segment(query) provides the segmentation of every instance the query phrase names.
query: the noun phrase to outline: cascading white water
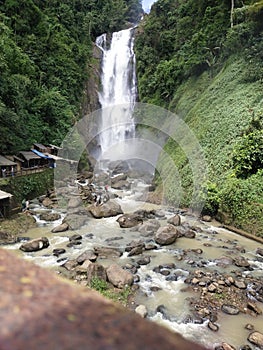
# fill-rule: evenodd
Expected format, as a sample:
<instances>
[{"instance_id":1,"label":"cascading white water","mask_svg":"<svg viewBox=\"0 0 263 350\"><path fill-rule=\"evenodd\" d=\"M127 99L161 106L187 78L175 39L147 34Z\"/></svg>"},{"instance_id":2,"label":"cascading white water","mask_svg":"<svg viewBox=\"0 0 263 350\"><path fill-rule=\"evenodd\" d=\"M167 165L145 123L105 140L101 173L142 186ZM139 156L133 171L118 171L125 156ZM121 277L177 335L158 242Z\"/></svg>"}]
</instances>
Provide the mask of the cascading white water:
<instances>
[{"instance_id":1,"label":"cascading white water","mask_svg":"<svg viewBox=\"0 0 263 350\"><path fill-rule=\"evenodd\" d=\"M99 100L102 108L101 119L101 124L99 138L102 154L102 158L107 152L111 153L112 147L120 152L123 142L127 139L133 138L135 134L135 126L132 114L136 99L136 85L135 62L135 55L133 49L134 40L133 36L134 32L134 28L128 29L113 33L109 49L107 46L107 37L105 33L96 39L96 44L102 51L102 68L101 81L102 89L99 95ZM108 153L107 157L111 158Z\"/></svg>"}]
</instances>

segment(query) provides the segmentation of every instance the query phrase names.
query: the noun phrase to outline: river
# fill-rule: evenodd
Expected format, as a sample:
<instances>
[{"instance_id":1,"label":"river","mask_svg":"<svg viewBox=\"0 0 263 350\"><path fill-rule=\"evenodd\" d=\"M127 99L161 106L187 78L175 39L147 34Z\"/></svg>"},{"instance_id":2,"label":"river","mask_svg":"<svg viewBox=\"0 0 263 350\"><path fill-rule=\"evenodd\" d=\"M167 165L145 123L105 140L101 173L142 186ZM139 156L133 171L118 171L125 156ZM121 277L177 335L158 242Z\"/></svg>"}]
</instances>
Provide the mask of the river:
<instances>
[{"instance_id":1,"label":"river","mask_svg":"<svg viewBox=\"0 0 263 350\"><path fill-rule=\"evenodd\" d=\"M171 245L144 252L143 256L149 256L151 260L149 264L140 266L136 274L141 279L137 283L139 287L135 301L136 305L142 304L147 307L149 319L182 334L187 338L212 348L217 344L224 341L238 348L242 344L247 344L246 340L249 331L245 329L245 324L253 324L255 329L262 332L263 315L255 317L245 314L230 316L220 312L217 322L219 326L218 332L211 331L207 326L207 322L200 324L183 322L190 313L189 298L196 295L191 291L187 290L184 281L197 265L201 261L205 262L205 271L215 271L224 272L238 269L243 276L252 275L262 278L263 261L256 254L256 250L261 244L221 228L215 221L214 225L197 220L193 217L182 215L182 222L201 228L194 239L181 238ZM19 250L21 243L5 247L14 250L18 255L43 267L57 271L61 270L61 265L68 259L74 259L87 249L99 245L106 246L105 241L110 238L119 237L115 244L124 248L132 239L147 239L136 230L120 228L115 217L97 219L89 218L88 224L76 231L83 237L81 245L67 248L68 238L77 232L69 231L57 234L51 233L51 229L61 223L65 213L57 210L61 215L61 219L53 222L46 222L39 219L39 214L44 211L51 211L37 204L31 204L31 209L38 223L38 227L30 230L25 234L30 238L47 237L51 245L46 249L32 253L25 253ZM174 215L173 209L136 200L139 194L131 191L118 191L111 189L112 193L119 195L118 201L125 213L141 209L150 210L155 209L166 217L159 216L160 225L165 225L170 217ZM241 254L249 261L251 267L248 271L232 265L228 267L220 267L215 264L216 259L223 256L229 256L234 257L240 255L241 246L246 252ZM178 274L179 278L175 281L169 281L166 276L154 271L157 266L171 264L175 264L172 272ZM127 257L127 252L118 259L100 259L98 262L106 266L114 261L123 266L135 259ZM188 249L202 249L202 255L190 254L187 259L181 260L177 258ZM59 262L57 257L53 255L53 250L57 248L65 248L67 252L59 257L65 258ZM161 305L165 308L166 316L156 310ZM252 350L257 348L254 347L250 344Z\"/></svg>"}]
</instances>

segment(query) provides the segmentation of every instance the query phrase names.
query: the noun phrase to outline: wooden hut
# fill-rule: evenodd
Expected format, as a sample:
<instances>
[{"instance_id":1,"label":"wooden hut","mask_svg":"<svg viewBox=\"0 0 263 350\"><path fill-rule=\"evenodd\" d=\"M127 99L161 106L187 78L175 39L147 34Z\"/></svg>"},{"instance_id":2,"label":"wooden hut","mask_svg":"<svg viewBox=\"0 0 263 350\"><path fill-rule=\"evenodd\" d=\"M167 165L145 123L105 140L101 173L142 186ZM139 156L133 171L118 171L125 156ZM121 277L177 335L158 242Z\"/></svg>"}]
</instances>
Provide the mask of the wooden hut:
<instances>
[{"instance_id":1,"label":"wooden hut","mask_svg":"<svg viewBox=\"0 0 263 350\"><path fill-rule=\"evenodd\" d=\"M43 163L43 158L31 151L21 151L18 156L23 160L23 164L22 167L27 169L40 167L44 165L46 162Z\"/></svg>"},{"instance_id":2,"label":"wooden hut","mask_svg":"<svg viewBox=\"0 0 263 350\"><path fill-rule=\"evenodd\" d=\"M43 153L47 153L48 151L47 147L42 144L38 143L34 143L33 145L33 149L37 150L38 151Z\"/></svg>"},{"instance_id":3,"label":"wooden hut","mask_svg":"<svg viewBox=\"0 0 263 350\"><path fill-rule=\"evenodd\" d=\"M0 218L5 218L9 216L11 212L11 199L13 195L9 193L5 192L1 190L0 191Z\"/></svg>"},{"instance_id":4,"label":"wooden hut","mask_svg":"<svg viewBox=\"0 0 263 350\"><path fill-rule=\"evenodd\" d=\"M1 155L0 156L0 171L1 169L0 177L4 177L14 175L17 171L17 164L14 162L8 159Z\"/></svg>"}]
</instances>

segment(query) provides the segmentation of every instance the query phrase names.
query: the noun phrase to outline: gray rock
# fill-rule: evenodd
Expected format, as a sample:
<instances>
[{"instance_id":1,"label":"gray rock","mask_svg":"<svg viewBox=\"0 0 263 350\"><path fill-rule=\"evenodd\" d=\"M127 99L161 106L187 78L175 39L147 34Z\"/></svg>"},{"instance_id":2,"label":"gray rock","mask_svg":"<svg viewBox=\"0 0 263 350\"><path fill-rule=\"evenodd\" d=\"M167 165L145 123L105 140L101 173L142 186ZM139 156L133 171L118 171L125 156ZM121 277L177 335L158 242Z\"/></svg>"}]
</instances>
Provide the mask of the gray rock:
<instances>
[{"instance_id":1,"label":"gray rock","mask_svg":"<svg viewBox=\"0 0 263 350\"><path fill-rule=\"evenodd\" d=\"M64 223L61 224L52 229L51 232L54 233L64 232L68 230L69 229L69 225L68 224L64 222Z\"/></svg>"},{"instance_id":2,"label":"gray rock","mask_svg":"<svg viewBox=\"0 0 263 350\"><path fill-rule=\"evenodd\" d=\"M89 218L88 215L83 215L75 214L71 213L70 215L69 213L63 221L63 223L67 223L68 224L70 229L73 230L77 230L79 229L88 223Z\"/></svg>"},{"instance_id":3,"label":"gray rock","mask_svg":"<svg viewBox=\"0 0 263 350\"><path fill-rule=\"evenodd\" d=\"M219 330L219 326L216 324L210 321L209 320L208 327L209 329L215 332L217 332Z\"/></svg>"},{"instance_id":4,"label":"gray rock","mask_svg":"<svg viewBox=\"0 0 263 350\"><path fill-rule=\"evenodd\" d=\"M225 313L231 315L235 315L239 314L239 309L234 306L225 304L223 306L222 304L221 310Z\"/></svg>"},{"instance_id":5,"label":"gray rock","mask_svg":"<svg viewBox=\"0 0 263 350\"><path fill-rule=\"evenodd\" d=\"M149 264L151 260L149 256L145 256L147 257L143 257L139 259L135 262L137 262L137 264L141 265L145 265Z\"/></svg>"},{"instance_id":6,"label":"gray rock","mask_svg":"<svg viewBox=\"0 0 263 350\"><path fill-rule=\"evenodd\" d=\"M76 260L69 260L67 261L62 265L66 270L71 271L75 269L76 266L77 268L78 264Z\"/></svg>"},{"instance_id":7,"label":"gray rock","mask_svg":"<svg viewBox=\"0 0 263 350\"><path fill-rule=\"evenodd\" d=\"M250 333L247 339L249 339L247 340L261 349L263 349L263 334L259 332L255 331L255 332Z\"/></svg>"},{"instance_id":8,"label":"gray rock","mask_svg":"<svg viewBox=\"0 0 263 350\"><path fill-rule=\"evenodd\" d=\"M117 258L121 256L122 254L122 253L118 248L104 247L97 246L93 248L95 254L97 255L101 258Z\"/></svg>"},{"instance_id":9,"label":"gray rock","mask_svg":"<svg viewBox=\"0 0 263 350\"><path fill-rule=\"evenodd\" d=\"M94 205L90 206L88 209L90 213L91 213L93 217L97 218L110 217L115 216L121 214L123 214L123 212L120 205L116 202L112 200L110 200L103 204L98 206Z\"/></svg>"},{"instance_id":10,"label":"gray rock","mask_svg":"<svg viewBox=\"0 0 263 350\"><path fill-rule=\"evenodd\" d=\"M141 316L142 318L146 318L146 317L148 313L147 309L145 305L140 305L136 307L135 312Z\"/></svg>"},{"instance_id":11,"label":"gray rock","mask_svg":"<svg viewBox=\"0 0 263 350\"><path fill-rule=\"evenodd\" d=\"M41 250L46 248L49 246L49 242L48 238L44 237L42 237L40 238L34 239L29 241L22 244L19 249L25 252L32 252Z\"/></svg>"},{"instance_id":12,"label":"gray rock","mask_svg":"<svg viewBox=\"0 0 263 350\"><path fill-rule=\"evenodd\" d=\"M44 206L48 208L52 208L54 203L53 202L50 198L47 197L43 199L42 204Z\"/></svg>"},{"instance_id":13,"label":"gray rock","mask_svg":"<svg viewBox=\"0 0 263 350\"><path fill-rule=\"evenodd\" d=\"M178 214L174 216L169 219L168 218L168 223L174 225L174 226L178 226L181 225L181 219L180 214L179 216Z\"/></svg>"},{"instance_id":14,"label":"gray rock","mask_svg":"<svg viewBox=\"0 0 263 350\"><path fill-rule=\"evenodd\" d=\"M91 284L93 279L95 278L106 281L107 279L106 269L103 266L103 265L96 263L88 263L88 264L84 266L87 267L87 281L89 285Z\"/></svg>"},{"instance_id":15,"label":"gray rock","mask_svg":"<svg viewBox=\"0 0 263 350\"><path fill-rule=\"evenodd\" d=\"M82 254L78 256L76 260L80 264L84 263L85 260L90 260L88 261L95 262L97 260L97 256L94 252L93 250L87 250L82 253Z\"/></svg>"},{"instance_id":16,"label":"gray rock","mask_svg":"<svg viewBox=\"0 0 263 350\"><path fill-rule=\"evenodd\" d=\"M61 217L61 215L57 213L43 213L41 214L40 214L39 218L41 219L39 220L49 221L47 222L59 220Z\"/></svg>"},{"instance_id":17,"label":"gray rock","mask_svg":"<svg viewBox=\"0 0 263 350\"><path fill-rule=\"evenodd\" d=\"M78 197L71 197L68 202L68 209L76 208L82 205L82 200Z\"/></svg>"},{"instance_id":18,"label":"gray rock","mask_svg":"<svg viewBox=\"0 0 263 350\"><path fill-rule=\"evenodd\" d=\"M60 255L65 253L67 251L63 248L55 248L57 249L53 249L53 255L58 257Z\"/></svg>"},{"instance_id":19,"label":"gray rock","mask_svg":"<svg viewBox=\"0 0 263 350\"><path fill-rule=\"evenodd\" d=\"M259 256L263 256L263 248L257 248L256 250L256 254L261 255Z\"/></svg>"},{"instance_id":20,"label":"gray rock","mask_svg":"<svg viewBox=\"0 0 263 350\"><path fill-rule=\"evenodd\" d=\"M241 267L249 267L250 265L248 261L248 260L243 257L238 257L234 260L236 261L234 262L236 266Z\"/></svg>"},{"instance_id":21,"label":"gray rock","mask_svg":"<svg viewBox=\"0 0 263 350\"><path fill-rule=\"evenodd\" d=\"M217 264L215 265L221 266L225 266L234 264L233 263L233 259L230 257L226 256L222 256L218 258L213 261Z\"/></svg>"},{"instance_id":22,"label":"gray rock","mask_svg":"<svg viewBox=\"0 0 263 350\"><path fill-rule=\"evenodd\" d=\"M247 308L255 313L255 314L260 315L262 314L262 310L254 303L250 301L248 301L247 306Z\"/></svg>"},{"instance_id":23,"label":"gray rock","mask_svg":"<svg viewBox=\"0 0 263 350\"><path fill-rule=\"evenodd\" d=\"M246 289L247 287L247 283L246 285L245 281L241 280L235 280L234 282L234 286L240 289Z\"/></svg>"},{"instance_id":24,"label":"gray rock","mask_svg":"<svg viewBox=\"0 0 263 350\"><path fill-rule=\"evenodd\" d=\"M116 264L112 264L106 269L107 277L110 283L112 283L115 287L119 288L123 288L126 286L131 286L133 283L133 275L129 272L123 269L118 265Z\"/></svg>"},{"instance_id":25,"label":"gray rock","mask_svg":"<svg viewBox=\"0 0 263 350\"><path fill-rule=\"evenodd\" d=\"M116 175L116 176L111 178L111 186L115 184L120 181L126 181L127 179L127 174L119 174L121 175Z\"/></svg>"},{"instance_id":26,"label":"gray rock","mask_svg":"<svg viewBox=\"0 0 263 350\"><path fill-rule=\"evenodd\" d=\"M16 237L11 234L7 232L0 231L0 245L7 244L12 244L16 243Z\"/></svg>"},{"instance_id":27,"label":"gray rock","mask_svg":"<svg viewBox=\"0 0 263 350\"><path fill-rule=\"evenodd\" d=\"M212 220L212 217L209 215L206 215L202 216L202 221L209 222L213 221Z\"/></svg>"},{"instance_id":28,"label":"gray rock","mask_svg":"<svg viewBox=\"0 0 263 350\"><path fill-rule=\"evenodd\" d=\"M114 189L120 189L118 190L124 189L128 189L126 190L130 189L131 185L128 181L124 180L119 180L121 181L116 182L110 186Z\"/></svg>"},{"instance_id":29,"label":"gray rock","mask_svg":"<svg viewBox=\"0 0 263 350\"><path fill-rule=\"evenodd\" d=\"M177 231L174 225L173 225L170 224L163 227L160 227L157 231L154 238L157 243L161 245L167 245L171 244L175 242L177 237L178 237Z\"/></svg>"},{"instance_id":30,"label":"gray rock","mask_svg":"<svg viewBox=\"0 0 263 350\"><path fill-rule=\"evenodd\" d=\"M143 234L146 233L152 233L157 231L160 227L160 222L156 219L151 219L145 222L140 226L139 225L138 231Z\"/></svg>"},{"instance_id":31,"label":"gray rock","mask_svg":"<svg viewBox=\"0 0 263 350\"><path fill-rule=\"evenodd\" d=\"M141 217L135 214L125 214L121 216L117 219L117 221L121 228L130 228L139 225L143 223L143 221Z\"/></svg>"}]
</instances>

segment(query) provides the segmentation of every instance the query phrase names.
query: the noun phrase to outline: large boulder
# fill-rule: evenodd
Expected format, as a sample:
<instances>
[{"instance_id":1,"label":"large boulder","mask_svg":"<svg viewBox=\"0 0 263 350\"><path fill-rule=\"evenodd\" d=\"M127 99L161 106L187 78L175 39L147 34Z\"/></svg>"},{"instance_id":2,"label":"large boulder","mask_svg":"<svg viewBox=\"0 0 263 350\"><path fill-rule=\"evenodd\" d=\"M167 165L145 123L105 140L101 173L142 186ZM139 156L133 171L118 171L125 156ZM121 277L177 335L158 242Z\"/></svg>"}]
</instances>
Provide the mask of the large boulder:
<instances>
[{"instance_id":1,"label":"large boulder","mask_svg":"<svg viewBox=\"0 0 263 350\"><path fill-rule=\"evenodd\" d=\"M48 208L52 208L54 203L53 202L50 198L47 197L43 199L42 204L44 206Z\"/></svg>"},{"instance_id":2,"label":"large boulder","mask_svg":"<svg viewBox=\"0 0 263 350\"><path fill-rule=\"evenodd\" d=\"M97 205L91 205L88 209L94 218L99 218L116 216L120 214L123 214L123 212L120 205L116 202L112 200L111 200L101 205L95 206Z\"/></svg>"},{"instance_id":3,"label":"large boulder","mask_svg":"<svg viewBox=\"0 0 263 350\"><path fill-rule=\"evenodd\" d=\"M95 262L97 260L97 256L94 252L93 250L87 250L85 251L77 257L76 261L80 264L84 263L84 261L88 260L92 262Z\"/></svg>"},{"instance_id":4,"label":"large boulder","mask_svg":"<svg viewBox=\"0 0 263 350\"><path fill-rule=\"evenodd\" d=\"M48 238L44 237L42 237L40 238L34 239L29 241L22 244L19 249L25 252L32 252L41 250L46 248L49 246L49 242Z\"/></svg>"},{"instance_id":5,"label":"large boulder","mask_svg":"<svg viewBox=\"0 0 263 350\"><path fill-rule=\"evenodd\" d=\"M81 198L77 197L73 197L69 199L68 204L68 209L69 209L77 208L82 205L82 201Z\"/></svg>"},{"instance_id":6,"label":"large boulder","mask_svg":"<svg viewBox=\"0 0 263 350\"><path fill-rule=\"evenodd\" d=\"M129 170L129 165L127 161L121 160L116 160L118 161L113 161L109 163L109 169L112 170L112 175L122 174L123 173L127 173Z\"/></svg>"},{"instance_id":7,"label":"large boulder","mask_svg":"<svg viewBox=\"0 0 263 350\"><path fill-rule=\"evenodd\" d=\"M80 229L80 228L88 223L89 217L90 216L86 215L72 213L70 214L69 214L64 218L63 223L67 223L70 229L72 230L76 230Z\"/></svg>"},{"instance_id":8,"label":"large boulder","mask_svg":"<svg viewBox=\"0 0 263 350\"><path fill-rule=\"evenodd\" d=\"M16 237L11 234L7 232L0 231L0 245L7 244L12 244L16 243Z\"/></svg>"},{"instance_id":9,"label":"large boulder","mask_svg":"<svg viewBox=\"0 0 263 350\"><path fill-rule=\"evenodd\" d=\"M177 214L175 215L169 219L168 218L168 223L174 225L174 226L178 226L181 225L181 219L180 215Z\"/></svg>"},{"instance_id":10,"label":"large boulder","mask_svg":"<svg viewBox=\"0 0 263 350\"><path fill-rule=\"evenodd\" d=\"M119 181L118 181L111 185L111 186L113 189L122 190L129 190L131 188L131 184L127 181L125 180L121 180Z\"/></svg>"},{"instance_id":11,"label":"large boulder","mask_svg":"<svg viewBox=\"0 0 263 350\"><path fill-rule=\"evenodd\" d=\"M159 228L156 233L154 238L157 243L161 245L168 245L174 243L177 237L178 237L178 233L175 226L170 224Z\"/></svg>"},{"instance_id":12,"label":"large boulder","mask_svg":"<svg viewBox=\"0 0 263 350\"><path fill-rule=\"evenodd\" d=\"M117 258L121 256L122 254L122 252L117 248L106 247L100 246L95 246L93 249L95 254L100 258Z\"/></svg>"},{"instance_id":13,"label":"large boulder","mask_svg":"<svg viewBox=\"0 0 263 350\"><path fill-rule=\"evenodd\" d=\"M263 334L257 331L250 333L248 337L248 341L255 345L260 349L263 349Z\"/></svg>"},{"instance_id":14,"label":"large boulder","mask_svg":"<svg viewBox=\"0 0 263 350\"><path fill-rule=\"evenodd\" d=\"M42 213L42 215L41 213L39 217L41 221L42 220L47 221L49 222L59 220L61 217L62 216L58 213Z\"/></svg>"},{"instance_id":15,"label":"large boulder","mask_svg":"<svg viewBox=\"0 0 263 350\"><path fill-rule=\"evenodd\" d=\"M53 233L65 232L66 231L70 228L69 227L68 223L65 222L53 228L51 231Z\"/></svg>"},{"instance_id":16,"label":"large boulder","mask_svg":"<svg viewBox=\"0 0 263 350\"><path fill-rule=\"evenodd\" d=\"M115 184L120 181L126 181L127 179L127 174L119 174L121 175L117 175L111 178L111 186Z\"/></svg>"},{"instance_id":17,"label":"large boulder","mask_svg":"<svg viewBox=\"0 0 263 350\"><path fill-rule=\"evenodd\" d=\"M118 288L124 288L125 286L129 286L133 284L134 278L133 280L133 275L129 272L125 270L118 265L116 264L111 264L106 270L108 281Z\"/></svg>"},{"instance_id":18,"label":"large boulder","mask_svg":"<svg viewBox=\"0 0 263 350\"><path fill-rule=\"evenodd\" d=\"M240 312L238 308L232 305L223 304L221 308L222 311L227 314L232 315L236 315L240 313L238 312Z\"/></svg>"},{"instance_id":19,"label":"large boulder","mask_svg":"<svg viewBox=\"0 0 263 350\"><path fill-rule=\"evenodd\" d=\"M160 222L156 219L151 219L145 222L140 226L139 227L138 231L143 234L153 233L157 231L160 227Z\"/></svg>"},{"instance_id":20,"label":"large boulder","mask_svg":"<svg viewBox=\"0 0 263 350\"><path fill-rule=\"evenodd\" d=\"M91 284L93 279L95 278L106 281L107 280L107 276L106 271L103 265L96 263L88 263L87 266L87 281L90 286Z\"/></svg>"},{"instance_id":21,"label":"large boulder","mask_svg":"<svg viewBox=\"0 0 263 350\"><path fill-rule=\"evenodd\" d=\"M138 215L134 214L125 214L121 216L117 219L117 221L121 228L130 228L138 225L143 223L143 222L142 218Z\"/></svg>"}]
</instances>

